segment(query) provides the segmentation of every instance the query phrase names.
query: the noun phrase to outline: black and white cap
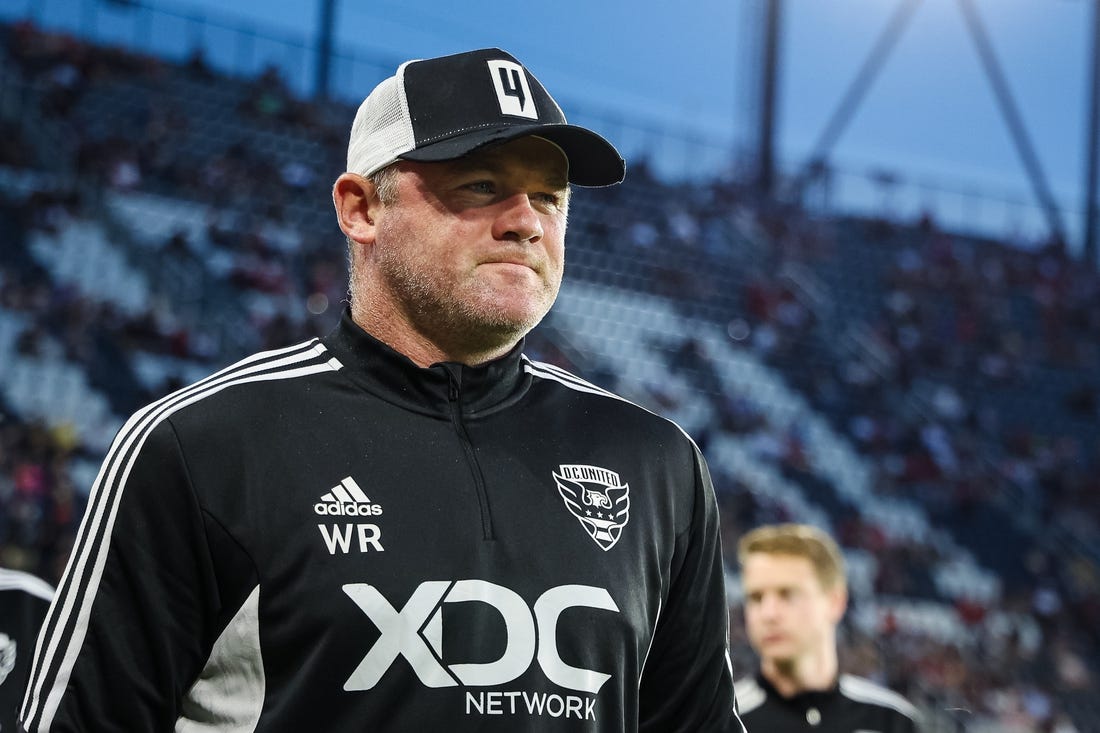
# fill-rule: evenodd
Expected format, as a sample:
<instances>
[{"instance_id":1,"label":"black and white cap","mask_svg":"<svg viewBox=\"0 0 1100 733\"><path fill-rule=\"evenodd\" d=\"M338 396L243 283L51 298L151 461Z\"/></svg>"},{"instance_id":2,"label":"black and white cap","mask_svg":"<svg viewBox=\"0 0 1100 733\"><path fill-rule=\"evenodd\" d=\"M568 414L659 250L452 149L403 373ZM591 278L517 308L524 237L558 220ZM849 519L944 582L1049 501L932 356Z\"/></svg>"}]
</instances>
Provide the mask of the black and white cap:
<instances>
[{"instance_id":1,"label":"black and white cap","mask_svg":"<svg viewBox=\"0 0 1100 733\"><path fill-rule=\"evenodd\" d=\"M562 110L538 80L507 52L493 48L424 60L404 62L393 76L381 82L361 104L352 125L347 158L347 170L367 177L400 159L420 161L440 161L458 158L486 144L502 142L534 134L558 145L569 159L569 181L580 186L607 186L623 181L626 165L613 145L590 129L568 124Z\"/></svg>"}]
</instances>

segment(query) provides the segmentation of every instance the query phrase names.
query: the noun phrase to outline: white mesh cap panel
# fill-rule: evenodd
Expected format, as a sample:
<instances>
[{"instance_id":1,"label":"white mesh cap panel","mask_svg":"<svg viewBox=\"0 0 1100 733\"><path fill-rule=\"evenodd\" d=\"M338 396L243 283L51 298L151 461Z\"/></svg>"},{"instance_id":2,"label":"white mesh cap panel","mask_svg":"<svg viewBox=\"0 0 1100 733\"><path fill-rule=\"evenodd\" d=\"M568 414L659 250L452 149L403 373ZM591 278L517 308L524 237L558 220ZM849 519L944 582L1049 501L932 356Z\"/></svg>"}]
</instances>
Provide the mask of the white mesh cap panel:
<instances>
[{"instance_id":1,"label":"white mesh cap panel","mask_svg":"<svg viewBox=\"0 0 1100 733\"><path fill-rule=\"evenodd\" d=\"M415 148L415 139L405 94L404 81L404 71L409 62L402 63L394 76L385 80L376 87L360 106L351 128L347 158L347 171L367 176L394 162L398 156Z\"/></svg>"}]
</instances>

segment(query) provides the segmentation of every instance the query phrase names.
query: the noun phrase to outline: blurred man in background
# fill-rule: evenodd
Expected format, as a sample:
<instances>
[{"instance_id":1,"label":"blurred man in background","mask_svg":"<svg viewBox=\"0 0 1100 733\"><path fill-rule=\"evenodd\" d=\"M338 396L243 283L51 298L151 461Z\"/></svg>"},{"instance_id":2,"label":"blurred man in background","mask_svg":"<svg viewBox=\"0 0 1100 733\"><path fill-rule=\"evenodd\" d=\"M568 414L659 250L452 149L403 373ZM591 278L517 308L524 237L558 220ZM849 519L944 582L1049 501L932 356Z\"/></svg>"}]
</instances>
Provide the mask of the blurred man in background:
<instances>
[{"instance_id":1,"label":"blurred man in background","mask_svg":"<svg viewBox=\"0 0 1100 733\"><path fill-rule=\"evenodd\" d=\"M747 729L779 733L814 731L818 733L911 733L918 729L918 711L901 696L867 679L840 673L837 648L837 629L847 607L845 564L839 547L824 531L808 525L784 524L758 527L744 536L738 544L746 628L750 643L760 658L757 674L736 683L738 707Z\"/></svg>"}]
</instances>

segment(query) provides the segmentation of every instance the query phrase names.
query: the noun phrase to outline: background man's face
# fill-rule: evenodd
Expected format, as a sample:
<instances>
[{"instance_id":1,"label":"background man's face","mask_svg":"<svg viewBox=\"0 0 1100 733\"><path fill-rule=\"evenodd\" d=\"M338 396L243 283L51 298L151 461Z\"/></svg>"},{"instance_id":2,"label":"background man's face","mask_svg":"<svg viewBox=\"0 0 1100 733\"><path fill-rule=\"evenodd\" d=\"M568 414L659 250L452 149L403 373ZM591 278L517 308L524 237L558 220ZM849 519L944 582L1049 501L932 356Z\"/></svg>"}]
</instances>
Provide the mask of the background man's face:
<instances>
[{"instance_id":1,"label":"background man's face","mask_svg":"<svg viewBox=\"0 0 1100 733\"><path fill-rule=\"evenodd\" d=\"M840 589L825 590L808 559L792 555L753 553L746 558L742 570L745 622L750 642L763 661L782 665L791 663L835 643L834 630L844 610L844 594Z\"/></svg>"}]
</instances>

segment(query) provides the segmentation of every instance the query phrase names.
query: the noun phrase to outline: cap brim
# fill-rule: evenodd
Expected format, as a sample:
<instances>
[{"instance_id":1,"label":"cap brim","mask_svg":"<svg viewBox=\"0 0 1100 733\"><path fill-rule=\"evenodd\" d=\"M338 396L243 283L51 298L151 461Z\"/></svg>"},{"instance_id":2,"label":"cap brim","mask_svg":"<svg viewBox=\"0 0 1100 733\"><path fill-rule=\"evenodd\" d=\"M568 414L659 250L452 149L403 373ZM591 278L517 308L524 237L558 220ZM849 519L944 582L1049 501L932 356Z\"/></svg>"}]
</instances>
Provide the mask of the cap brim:
<instances>
[{"instance_id":1,"label":"cap brim","mask_svg":"<svg viewBox=\"0 0 1100 733\"><path fill-rule=\"evenodd\" d=\"M558 145L566 155L569 162L569 182L579 186L590 187L610 186L621 182L625 176L625 162L611 143L599 135L583 127L564 124L553 125L536 124L532 125L510 125L502 127L476 130L439 141L398 156L403 159L425 162L436 162L459 158L485 145L504 142L526 136L533 135L544 138Z\"/></svg>"}]
</instances>

